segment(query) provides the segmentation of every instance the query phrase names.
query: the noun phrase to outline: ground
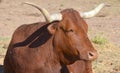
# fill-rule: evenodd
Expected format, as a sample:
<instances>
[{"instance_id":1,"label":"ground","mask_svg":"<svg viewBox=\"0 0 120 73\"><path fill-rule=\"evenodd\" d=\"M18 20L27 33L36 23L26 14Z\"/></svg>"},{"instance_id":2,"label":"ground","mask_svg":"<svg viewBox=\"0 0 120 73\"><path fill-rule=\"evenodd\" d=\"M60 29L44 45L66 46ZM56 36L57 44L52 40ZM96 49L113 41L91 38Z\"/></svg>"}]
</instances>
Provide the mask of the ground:
<instances>
[{"instance_id":1,"label":"ground","mask_svg":"<svg viewBox=\"0 0 120 73\"><path fill-rule=\"evenodd\" d=\"M73 0L58 0L60 1L52 0L14 0L0 0L0 62L1 66L3 63L4 56L6 52L7 47L14 31L16 28L23 24L33 23L35 22L44 21L44 19L40 12L36 9L30 6L23 4L23 2L32 2L39 5L41 7L43 7L47 9L51 14L54 13L60 12L62 10L68 8L73 8L78 11L85 12L83 11L88 11L92 9L101 3L105 3L109 6L103 8L97 16L89 19L85 19L85 20L88 24L89 28L89 30L88 34L90 38L93 38L98 35L103 37L107 39L110 44L114 45L114 47L109 47L112 45L108 45L104 47L103 46L101 47L105 49L101 49L100 45L99 47L95 45L95 46L100 54L101 54L99 58L94 62L97 62L98 60L99 63L93 67L96 73L103 73L101 72L110 73L120 73L120 57L119 59L120 53L120 15L120 0ZM106 64L111 67L106 70L103 69L103 71L100 69L105 66L101 66L99 65L103 65ZM103 62L104 60L102 59L110 59L110 65L109 65L105 62ZM111 59L110 57L114 55L114 59L116 60ZM105 55L109 57L107 57L101 58ZM114 63L118 63L116 64L114 66ZM110 54L111 52L111 56ZM117 72L116 70L117 68Z\"/></svg>"}]
</instances>

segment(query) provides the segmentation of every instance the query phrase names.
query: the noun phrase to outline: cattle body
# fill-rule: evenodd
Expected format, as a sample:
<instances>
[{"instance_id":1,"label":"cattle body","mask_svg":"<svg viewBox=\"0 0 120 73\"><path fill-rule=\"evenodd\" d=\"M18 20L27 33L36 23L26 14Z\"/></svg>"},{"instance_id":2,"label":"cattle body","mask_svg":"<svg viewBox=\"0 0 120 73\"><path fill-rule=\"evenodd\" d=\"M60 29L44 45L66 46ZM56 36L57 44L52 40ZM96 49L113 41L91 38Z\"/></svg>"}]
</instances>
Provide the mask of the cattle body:
<instances>
[{"instance_id":1,"label":"cattle body","mask_svg":"<svg viewBox=\"0 0 120 73\"><path fill-rule=\"evenodd\" d=\"M30 24L25 24L16 29L13 35L6 54L4 62L4 73L92 73L92 67L91 62L95 59L97 58L97 52L94 48L89 39L87 35L88 27L86 23L76 10L70 9L66 9L62 11L61 12L62 16L62 20L53 21L48 23L49 22L41 22Z\"/></svg>"}]
</instances>

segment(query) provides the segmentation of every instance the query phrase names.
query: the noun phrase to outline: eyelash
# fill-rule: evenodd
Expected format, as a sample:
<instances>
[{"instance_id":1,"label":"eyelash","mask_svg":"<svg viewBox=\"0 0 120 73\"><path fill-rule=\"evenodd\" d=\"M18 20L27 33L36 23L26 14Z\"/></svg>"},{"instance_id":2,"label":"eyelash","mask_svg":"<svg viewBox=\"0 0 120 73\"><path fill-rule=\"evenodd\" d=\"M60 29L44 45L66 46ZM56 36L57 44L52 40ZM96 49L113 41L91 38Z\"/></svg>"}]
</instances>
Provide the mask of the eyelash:
<instances>
[{"instance_id":1,"label":"eyelash","mask_svg":"<svg viewBox=\"0 0 120 73\"><path fill-rule=\"evenodd\" d=\"M71 29L68 31L73 32L73 30Z\"/></svg>"},{"instance_id":2,"label":"eyelash","mask_svg":"<svg viewBox=\"0 0 120 73\"><path fill-rule=\"evenodd\" d=\"M61 26L60 29L61 29L65 32L74 32L73 29L68 30L64 30Z\"/></svg>"},{"instance_id":3,"label":"eyelash","mask_svg":"<svg viewBox=\"0 0 120 73\"><path fill-rule=\"evenodd\" d=\"M73 32L73 30L71 29L67 31L65 32Z\"/></svg>"}]
</instances>

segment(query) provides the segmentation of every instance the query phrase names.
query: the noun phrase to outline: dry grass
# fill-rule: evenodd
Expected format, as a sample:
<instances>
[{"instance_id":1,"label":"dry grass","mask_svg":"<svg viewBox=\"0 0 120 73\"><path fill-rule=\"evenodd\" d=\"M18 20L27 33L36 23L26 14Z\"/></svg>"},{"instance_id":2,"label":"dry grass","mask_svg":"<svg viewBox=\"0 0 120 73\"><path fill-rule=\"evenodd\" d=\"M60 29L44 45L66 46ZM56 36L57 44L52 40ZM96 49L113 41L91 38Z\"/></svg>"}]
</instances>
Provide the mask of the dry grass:
<instances>
[{"instance_id":1,"label":"dry grass","mask_svg":"<svg viewBox=\"0 0 120 73\"><path fill-rule=\"evenodd\" d=\"M6 53L7 49L10 39L9 37L0 37L0 65L3 64L4 57Z\"/></svg>"},{"instance_id":2,"label":"dry grass","mask_svg":"<svg viewBox=\"0 0 120 73\"><path fill-rule=\"evenodd\" d=\"M99 54L98 58L93 63L93 69L94 73L120 73L120 47L112 44L107 38L108 37L104 37L104 33L100 34L99 32L98 35L94 36L92 36L92 30L90 34L89 32L90 38L91 36L91 41L92 41L94 46L97 50Z\"/></svg>"},{"instance_id":3,"label":"dry grass","mask_svg":"<svg viewBox=\"0 0 120 73\"><path fill-rule=\"evenodd\" d=\"M4 55L5 55L7 49L10 39L9 37L0 37L0 57Z\"/></svg>"},{"instance_id":4,"label":"dry grass","mask_svg":"<svg viewBox=\"0 0 120 73\"><path fill-rule=\"evenodd\" d=\"M93 62L93 65L94 73L120 73L120 48L108 43L109 44L104 45L100 46L102 45L95 45L95 46L99 53L99 55L98 59Z\"/></svg>"}]
</instances>

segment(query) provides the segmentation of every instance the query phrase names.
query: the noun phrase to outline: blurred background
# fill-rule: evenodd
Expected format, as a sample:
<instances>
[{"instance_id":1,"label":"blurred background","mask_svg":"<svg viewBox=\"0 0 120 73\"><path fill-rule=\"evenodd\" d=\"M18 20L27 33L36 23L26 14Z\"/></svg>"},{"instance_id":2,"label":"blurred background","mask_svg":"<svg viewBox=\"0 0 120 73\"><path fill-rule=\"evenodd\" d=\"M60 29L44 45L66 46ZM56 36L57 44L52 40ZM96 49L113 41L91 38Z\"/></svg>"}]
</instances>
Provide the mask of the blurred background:
<instances>
[{"instance_id":1,"label":"blurred background","mask_svg":"<svg viewBox=\"0 0 120 73\"><path fill-rule=\"evenodd\" d=\"M35 22L44 21L44 18L42 14L36 9L30 6L21 3L26 2L32 2L38 5L47 9L51 14L53 13L57 13L67 8L72 8L78 11L85 12L83 11L88 11L95 8L95 7L101 3L106 3L108 7L104 7L97 16L94 17L89 19L85 19L86 23L87 22L89 29L89 30L88 34L90 39L94 46L98 51L99 55L98 59L93 62L93 69L94 73L120 73L120 0L73 0L75 1L71 0L0 0L0 71L1 69L1 65L3 65L4 56L5 56L7 48L11 39L13 33L16 28L23 24L33 23Z\"/></svg>"}]
</instances>

